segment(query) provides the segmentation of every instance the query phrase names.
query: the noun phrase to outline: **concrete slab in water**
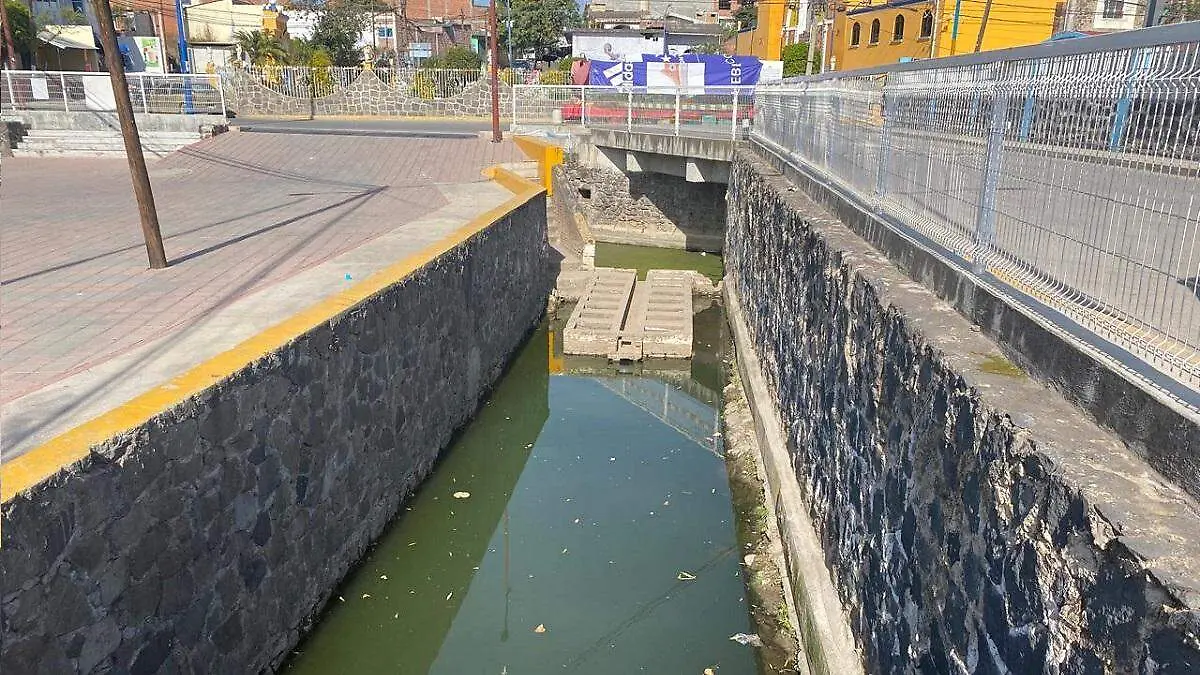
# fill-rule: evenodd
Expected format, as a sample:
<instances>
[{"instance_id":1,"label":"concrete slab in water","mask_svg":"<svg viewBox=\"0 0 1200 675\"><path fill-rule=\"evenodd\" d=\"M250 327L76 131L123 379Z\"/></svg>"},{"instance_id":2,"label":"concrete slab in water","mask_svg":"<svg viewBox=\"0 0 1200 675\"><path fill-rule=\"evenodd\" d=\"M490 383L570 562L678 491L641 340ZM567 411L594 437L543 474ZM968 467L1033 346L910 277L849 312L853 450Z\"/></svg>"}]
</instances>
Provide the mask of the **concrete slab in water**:
<instances>
[{"instance_id":1,"label":"concrete slab in water","mask_svg":"<svg viewBox=\"0 0 1200 675\"><path fill-rule=\"evenodd\" d=\"M676 270L649 270L645 281L635 282L636 273L632 270L596 268L596 273L575 309L564 331L564 353L576 355L605 356L612 360L639 361L644 357L691 358L693 337L692 316L692 272Z\"/></svg>"},{"instance_id":2,"label":"concrete slab in water","mask_svg":"<svg viewBox=\"0 0 1200 675\"><path fill-rule=\"evenodd\" d=\"M618 340L625 318L626 311L636 280L636 271L625 269L597 268L569 319L563 334L564 352L569 354L607 356L617 353Z\"/></svg>"}]
</instances>

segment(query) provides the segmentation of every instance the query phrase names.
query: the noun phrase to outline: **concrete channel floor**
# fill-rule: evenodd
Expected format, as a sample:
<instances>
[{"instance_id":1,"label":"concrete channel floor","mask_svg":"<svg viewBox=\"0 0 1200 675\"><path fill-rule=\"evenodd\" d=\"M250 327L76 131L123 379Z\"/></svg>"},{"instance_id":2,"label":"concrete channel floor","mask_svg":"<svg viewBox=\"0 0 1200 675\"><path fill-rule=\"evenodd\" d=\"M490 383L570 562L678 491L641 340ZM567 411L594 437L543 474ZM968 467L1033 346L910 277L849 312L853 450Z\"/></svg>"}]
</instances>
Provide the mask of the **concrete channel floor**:
<instances>
[{"instance_id":1,"label":"concrete channel floor","mask_svg":"<svg viewBox=\"0 0 1200 675\"><path fill-rule=\"evenodd\" d=\"M521 159L511 143L493 144L477 138L393 138L233 133L193 145L150 166L170 268L148 271L124 159L5 159L0 195L2 265L0 299L0 449L6 461L174 376L379 269L440 239L474 216L502 202L510 193L480 175L484 167Z\"/></svg>"}]
</instances>

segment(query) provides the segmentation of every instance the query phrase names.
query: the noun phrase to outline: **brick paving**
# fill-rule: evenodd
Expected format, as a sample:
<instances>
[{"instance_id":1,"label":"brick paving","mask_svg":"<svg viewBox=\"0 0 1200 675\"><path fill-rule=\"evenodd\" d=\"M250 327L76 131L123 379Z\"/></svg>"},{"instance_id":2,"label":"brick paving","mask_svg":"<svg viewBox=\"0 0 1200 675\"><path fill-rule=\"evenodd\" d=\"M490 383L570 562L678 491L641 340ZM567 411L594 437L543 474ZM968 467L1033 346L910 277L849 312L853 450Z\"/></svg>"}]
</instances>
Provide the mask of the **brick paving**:
<instances>
[{"instance_id":1,"label":"brick paving","mask_svg":"<svg viewBox=\"0 0 1200 675\"><path fill-rule=\"evenodd\" d=\"M446 205L437 184L482 182L481 168L522 158L509 142L497 145L475 138L394 138L233 133L206 140L152 164L150 171L170 268L149 271L127 167L124 159L4 159L0 206L0 403L8 402L169 333L183 329L212 310L354 248Z\"/></svg>"}]
</instances>

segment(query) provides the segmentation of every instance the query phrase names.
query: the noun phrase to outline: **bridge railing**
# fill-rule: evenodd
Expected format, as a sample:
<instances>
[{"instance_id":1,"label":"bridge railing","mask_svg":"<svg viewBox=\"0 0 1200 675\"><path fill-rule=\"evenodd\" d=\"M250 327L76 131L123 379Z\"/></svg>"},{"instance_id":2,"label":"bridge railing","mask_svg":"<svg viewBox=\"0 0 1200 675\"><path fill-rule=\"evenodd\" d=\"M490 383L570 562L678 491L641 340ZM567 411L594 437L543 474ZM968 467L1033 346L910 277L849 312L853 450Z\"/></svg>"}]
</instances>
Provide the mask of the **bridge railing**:
<instances>
[{"instance_id":1,"label":"bridge railing","mask_svg":"<svg viewBox=\"0 0 1200 675\"><path fill-rule=\"evenodd\" d=\"M1059 313L1085 329L1080 335L1120 361L1151 366L1194 401L1200 386L1200 22L979 54L790 80L756 91L753 140L848 195L895 227L931 240L962 263L1055 323Z\"/></svg>"},{"instance_id":2,"label":"bridge railing","mask_svg":"<svg viewBox=\"0 0 1200 675\"><path fill-rule=\"evenodd\" d=\"M110 77L105 72L35 71L1 70L0 75L0 111L37 110L69 112L115 112L115 103ZM226 109L224 95L219 76L206 74L168 74L129 72L126 76L132 108L137 113L181 114L187 113L224 115Z\"/></svg>"},{"instance_id":3,"label":"bridge railing","mask_svg":"<svg viewBox=\"0 0 1200 675\"><path fill-rule=\"evenodd\" d=\"M651 133L674 135L697 135L736 138L748 132L754 109L754 86L716 86L671 88L657 87L620 87L565 85L517 85L513 87L512 116L514 126L571 125L612 128Z\"/></svg>"}]
</instances>

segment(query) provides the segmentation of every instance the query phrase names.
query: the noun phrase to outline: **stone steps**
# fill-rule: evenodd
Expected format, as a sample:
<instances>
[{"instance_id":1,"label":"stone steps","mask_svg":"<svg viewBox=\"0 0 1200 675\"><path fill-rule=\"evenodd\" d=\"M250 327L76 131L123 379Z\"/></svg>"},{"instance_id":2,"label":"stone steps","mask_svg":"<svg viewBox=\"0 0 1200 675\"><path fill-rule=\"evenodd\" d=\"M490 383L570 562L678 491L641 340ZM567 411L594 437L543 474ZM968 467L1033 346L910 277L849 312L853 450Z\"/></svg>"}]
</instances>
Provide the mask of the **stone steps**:
<instances>
[{"instance_id":1,"label":"stone steps","mask_svg":"<svg viewBox=\"0 0 1200 675\"><path fill-rule=\"evenodd\" d=\"M64 157L77 156L100 157L125 157L125 148L122 136L115 130L32 129L14 144L13 155L19 157ZM201 132L167 132L152 131L140 133L144 153L155 156L163 156L202 139Z\"/></svg>"},{"instance_id":2,"label":"stone steps","mask_svg":"<svg viewBox=\"0 0 1200 675\"><path fill-rule=\"evenodd\" d=\"M563 330L564 354L603 356L615 361L639 361L645 358L691 358L693 351L692 273L673 270L650 270L645 281L636 281L636 273L632 270L598 268Z\"/></svg>"}]
</instances>

